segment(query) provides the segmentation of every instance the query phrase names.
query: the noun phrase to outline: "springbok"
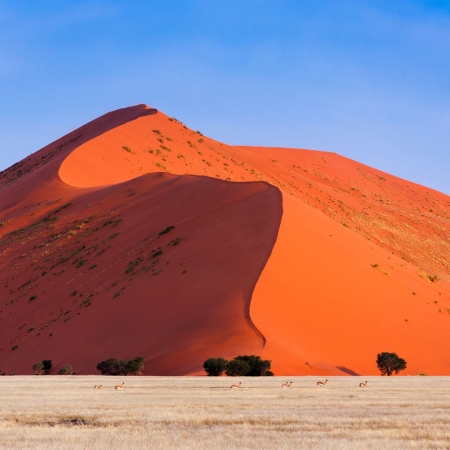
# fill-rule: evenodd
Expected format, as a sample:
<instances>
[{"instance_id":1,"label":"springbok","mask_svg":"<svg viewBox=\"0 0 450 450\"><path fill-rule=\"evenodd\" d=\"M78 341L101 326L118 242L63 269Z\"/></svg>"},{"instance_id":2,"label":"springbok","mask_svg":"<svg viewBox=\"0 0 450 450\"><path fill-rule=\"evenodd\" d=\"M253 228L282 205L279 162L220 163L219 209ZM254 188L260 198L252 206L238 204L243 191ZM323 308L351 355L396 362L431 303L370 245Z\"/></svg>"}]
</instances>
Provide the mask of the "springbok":
<instances>
[{"instance_id":1,"label":"springbok","mask_svg":"<svg viewBox=\"0 0 450 450\"><path fill-rule=\"evenodd\" d=\"M96 385L95 384L94 389L99 390L101 390L103 386L104 385Z\"/></svg>"},{"instance_id":2,"label":"springbok","mask_svg":"<svg viewBox=\"0 0 450 450\"><path fill-rule=\"evenodd\" d=\"M282 387L285 388L290 388L292 384L292 381L288 381L288 382L282 384Z\"/></svg>"},{"instance_id":3,"label":"springbok","mask_svg":"<svg viewBox=\"0 0 450 450\"><path fill-rule=\"evenodd\" d=\"M328 380L326 378L325 382L320 381L318 382L317 383L317 387L324 387L326 384Z\"/></svg>"},{"instance_id":4,"label":"springbok","mask_svg":"<svg viewBox=\"0 0 450 450\"><path fill-rule=\"evenodd\" d=\"M367 383L367 382L366 380L363 384L363 382L359 383L359 387L362 388L366 387Z\"/></svg>"},{"instance_id":5,"label":"springbok","mask_svg":"<svg viewBox=\"0 0 450 450\"><path fill-rule=\"evenodd\" d=\"M115 385L115 388L116 390L120 390L124 388L124 382L122 382L122 385Z\"/></svg>"},{"instance_id":6,"label":"springbok","mask_svg":"<svg viewBox=\"0 0 450 450\"><path fill-rule=\"evenodd\" d=\"M243 383L239 382L239 384L233 384L231 385L231 389L239 389L241 388L241 384Z\"/></svg>"}]
</instances>

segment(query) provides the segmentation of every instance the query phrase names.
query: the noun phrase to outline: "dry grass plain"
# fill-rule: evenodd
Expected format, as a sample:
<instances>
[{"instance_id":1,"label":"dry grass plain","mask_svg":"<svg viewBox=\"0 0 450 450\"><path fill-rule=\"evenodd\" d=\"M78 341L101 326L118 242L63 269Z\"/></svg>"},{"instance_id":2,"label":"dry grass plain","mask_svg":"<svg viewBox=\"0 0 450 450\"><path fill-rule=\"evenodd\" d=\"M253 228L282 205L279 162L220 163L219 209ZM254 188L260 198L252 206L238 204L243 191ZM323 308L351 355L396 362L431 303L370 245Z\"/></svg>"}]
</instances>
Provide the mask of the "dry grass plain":
<instances>
[{"instance_id":1,"label":"dry grass plain","mask_svg":"<svg viewBox=\"0 0 450 450\"><path fill-rule=\"evenodd\" d=\"M26 376L0 377L0 448L5 449L197 449L364 449L450 449L450 379L446 377L333 377L323 389L316 387L317 377L231 378L181 377ZM230 384L241 379L244 388L231 391ZM290 389L281 389L281 384L289 379L294 382ZM125 388L121 391L114 390L113 386L125 380ZM358 383L367 379L367 388L359 388ZM94 384L104 384L101 391L93 390Z\"/></svg>"}]
</instances>

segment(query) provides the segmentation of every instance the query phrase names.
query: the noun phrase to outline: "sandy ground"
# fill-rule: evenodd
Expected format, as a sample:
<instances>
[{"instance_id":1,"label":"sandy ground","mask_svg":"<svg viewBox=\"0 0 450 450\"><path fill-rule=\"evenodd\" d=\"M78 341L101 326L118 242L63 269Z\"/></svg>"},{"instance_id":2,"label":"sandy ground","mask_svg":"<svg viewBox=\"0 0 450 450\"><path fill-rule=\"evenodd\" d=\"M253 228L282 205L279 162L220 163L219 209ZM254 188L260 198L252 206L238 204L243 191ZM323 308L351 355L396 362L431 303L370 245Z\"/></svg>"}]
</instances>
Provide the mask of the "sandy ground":
<instances>
[{"instance_id":1,"label":"sandy ground","mask_svg":"<svg viewBox=\"0 0 450 450\"><path fill-rule=\"evenodd\" d=\"M317 377L294 377L291 389L284 389L280 386L288 378L242 378L243 389L231 391L230 384L239 380L234 378L162 377L56 377L1 377L0 428L0 448L9 449L145 449L257 449L266 448L289 449L448 449L450 445L450 410L449 379L444 377L331 377L324 388L316 388ZM125 388L121 391L114 390L113 386L125 380ZM366 388L358 388L359 382L368 380ZM99 391L93 389L94 384L103 384L103 389Z\"/></svg>"}]
</instances>

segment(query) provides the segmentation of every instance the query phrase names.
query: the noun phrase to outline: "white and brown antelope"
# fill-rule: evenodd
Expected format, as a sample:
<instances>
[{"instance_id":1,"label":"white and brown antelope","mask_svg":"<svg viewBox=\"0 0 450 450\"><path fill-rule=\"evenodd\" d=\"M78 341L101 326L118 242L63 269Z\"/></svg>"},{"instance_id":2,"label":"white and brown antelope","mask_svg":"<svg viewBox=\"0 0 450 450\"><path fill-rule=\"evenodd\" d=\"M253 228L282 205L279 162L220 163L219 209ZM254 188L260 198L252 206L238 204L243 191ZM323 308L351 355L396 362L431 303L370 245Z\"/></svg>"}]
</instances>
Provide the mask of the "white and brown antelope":
<instances>
[{"instance_id":1,"label":"white and brown antelope","mask_svg":"<svg viewBox=\"0 0 450 450\"><path fill-rule=\"evenodd\" d=\"M115 385L115 389L118 390L120 390L124 388L124 383L123 381L121 385Z\"/></svg>"},{"instance_id":2,"label":"white and brown antelope","mask_svg":"<svg viewBox=\"0 0 450 450\"><path fill-rule=\"evenodd\" d=\"M359 387L361 388L365 388L367 384L367 382L366 380L363 384L363 382L359 383Z\"/></svg>"},{"instance_id":3,"label":"white and brown antelope","mask_svg":"<svg viewBox=\"0 0 450 450\"><path fill-rule=\"evenodd\" d=\"M324 382L321 381L317 382L317 387L324 387L327 383L328 380L326 378L325 382Z\"/></svg>"},{"instance_id":4,"label":"white and brown antelope","mask_svg":"<svg viewBox=\"0 0 450 450\"><path fill-rule=\"evenodd\" d=\"M285 388L290 388L292 384L292 381L288 381L288 382L282 384L282 387Z\"/></svg>"},{"instance_id":5,"label":"white and brown antelope","mask_svg":"<svg viewBox=\"0 0 450 450\"><path fill-rule=\"evenodd\" d=\"M101 390L103 386L104 385L96 385L95 384L94 389L99 390Z\"/></svg>"},{"instance_id":6,"label":"white and brown antelope","mask_svg":"<svg viewBox=\"0 0 450 450\"><path fill-rule=\"evenodd\" d=\"M239 384L233 384L231 385L231 389L239 389L241 388L241 384L243 383L239 382Z\"/></svg>"}]
</instances>

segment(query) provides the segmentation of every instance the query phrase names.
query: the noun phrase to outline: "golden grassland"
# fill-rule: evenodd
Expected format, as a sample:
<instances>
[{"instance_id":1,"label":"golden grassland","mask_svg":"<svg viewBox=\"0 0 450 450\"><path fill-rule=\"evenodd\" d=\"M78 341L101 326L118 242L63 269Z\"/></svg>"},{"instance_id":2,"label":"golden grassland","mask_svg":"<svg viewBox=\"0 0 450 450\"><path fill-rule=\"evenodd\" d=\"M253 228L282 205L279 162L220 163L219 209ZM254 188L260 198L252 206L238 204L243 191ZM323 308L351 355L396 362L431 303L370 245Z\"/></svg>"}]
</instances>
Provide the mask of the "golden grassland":
<instances>
[{"instance_id":1,"label":"golden grassland","mask_svg":"<svg viewBox=\"0 0 450 450\"><path fill-rule=\"evenodd\" d=\"M84 376L12 376L0 378L0 449L196 449L378 449L450 449L450 378L444 377L331 377L324 388L316 388L317 377L230 378L222 377L128 377ZM242 390L231 390L229 385L242 380ZM281 388L281 384L289 379L294 382L290 389ZM114 390L114 385L122 382L126 384L124 390ZM367 379L367 388L359 388L358 383ZM94 384L103 384L103 389L99 391L93 389Z\"/></svg>"}]
</instances>

